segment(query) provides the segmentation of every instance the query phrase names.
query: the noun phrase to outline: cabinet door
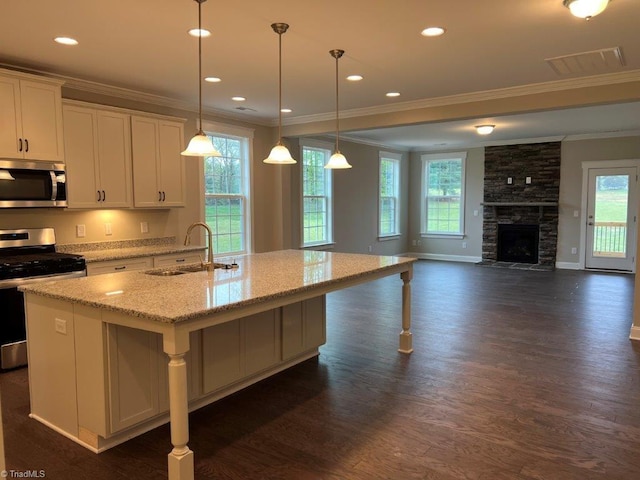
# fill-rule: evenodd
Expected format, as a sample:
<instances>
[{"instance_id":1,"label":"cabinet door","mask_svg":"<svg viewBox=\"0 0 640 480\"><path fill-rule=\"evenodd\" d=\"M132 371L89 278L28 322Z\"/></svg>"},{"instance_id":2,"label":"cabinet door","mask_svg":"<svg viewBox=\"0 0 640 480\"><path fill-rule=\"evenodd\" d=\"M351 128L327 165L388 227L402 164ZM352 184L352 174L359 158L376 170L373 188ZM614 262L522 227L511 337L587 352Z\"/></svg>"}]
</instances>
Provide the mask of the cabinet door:
<instances>
[{"instance_id":1,"label":"cabinet door","mask_svg":"<svg viewBox=\"0 0 640 480\"><path fill-rule=\"evenodd\" d=\"M184 206L185 202L184 195L184 161L182 155L184 134L182 124L177 122L159 121L159 176L161 181L162 201L163 206L169 207Z\"/></svg>"},{"instance_id":2,"label":"cabinet door","mask_svg":"<svg viewBox=\"0 0 640 480\"><path fill-rule=\"evenodd\" d=\"M134 207L156 207L161 205L162 195L158 180L158 121L150 118L131 116L131 130L133 173Z\"/></svg>"},{"instance_id":3,"label":"cabinet door","mask_svg":"<svg viewBox=\"0 0 640 480\"><path fill-rule=\"evenodd\" d=\"M286 360L304 352L318 347L326 342L326 325L325 302L326 298L324 295L314 298L282 307L282 359Z\"/></svg>"},{"instance_id":4,"label":"cabinet door","mask_svg":"<svg viewBox=\"0 0 640 480\"><path fill-rule=\"evenodd\" d=\"M92 262L87 264L87 275L95 275L143 270L152 268L153 264L152 257L140 257L142 258L137 258L122 260L117 260L97 262Z\"/></svg>"},{"instance_id":5,"label":"cabinet door","mask_svg":"<svg viewBox=\"0 0 640 480\"><path fill-rule=\"evenodd\" d=\"M129 116L109 111L97 111L97 118L98 152L97 161L100 183L100 188L103 192L102 207L131 207L131 145Z\"/></svg>"},{"instance_id":6,"label":"cabinet door","mask_svg":"<svg viewBox=\"0 0 640 480\"><path fill-rule=\"evenodd\" d=\"M63 115L65 126L65 133L66 171L68 182L67 194L69 207L74 208L94 208L99 207L99 193L98 177L95 167L97 151L96 139L97 129L97 122L95 111L86 108L71 106L64 106Z\"/></svg>"},{"instance_id":7,"label":"cabinet door","mask_svg":"<svg viewBox=\"0 0 640 480\"><path fill-rule=\"evenodd\" d=\"M24 155L19 150L19 139L22 135L21 128L20 95L20 88L18 79L0 76L0 158L19 158Z\"/></svg>"},{"instance_id":8,"label":"cabinet door","mask_svg":"<svg viewBox=\"0 0 640 480\"><path fill-rule=\"evenodd\" d=\"M189 252L156 256L153 259L153 267L168 267L184 265L202 262L204 257L204 248L201 253L197 252Z\"/></svg>"},{"instance_id":9,"label":"cabinet door","mask_svg":"<svg viewBox=\"0 0 640 480\"><path fill-rule=\"evenodd\" d=\"M155 416L159 413L159 399L158 384L159 360L157 334L145 331L117 325L108 325L108 362L110 429L113 433Z\"/></svg>"},{"instance_id":10,"label":"cabinet door","mask_svg":"<svg viewBox=\"0 0 640 480\"><path fill-rule=\"evenodd\" d=\"M243 354L243 347L241 321L237 320L206 328L202 331L203 393L207 394L241 379L244 375Z\"/></svg>"},{"instance_id":11,"label":"cabinet door","mask_svg":"<svg viewBox=\"0 0 640 480\"><path fill-rule=\"evenodd\" d=\"M22 136L28 143L28 149L25 145L25 158L36 160L59 161L64 162L64 146L62 119L61 91L60 86L32 81L20 80L20 91L22 118Z\"/></svg>"},{"instance_id":12,"label":"cabinet door","mask_svg":"<svg viewBox=\"0 0 640 480\"><path fill-rule=\"evenodd\" d=\"M250 375L268 368L280 362L280 309L274 309L243 318L245 337L245 375Z\"/></svg>"}]
</instances>

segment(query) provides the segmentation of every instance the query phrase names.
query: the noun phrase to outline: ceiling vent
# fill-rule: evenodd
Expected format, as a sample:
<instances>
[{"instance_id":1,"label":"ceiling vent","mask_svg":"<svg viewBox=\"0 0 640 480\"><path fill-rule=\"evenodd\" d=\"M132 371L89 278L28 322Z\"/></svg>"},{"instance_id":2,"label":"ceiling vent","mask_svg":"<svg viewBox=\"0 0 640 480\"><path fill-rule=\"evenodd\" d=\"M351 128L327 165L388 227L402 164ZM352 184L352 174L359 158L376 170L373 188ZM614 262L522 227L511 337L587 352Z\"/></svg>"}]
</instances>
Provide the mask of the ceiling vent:
<instances>
[{"instance_id":1,"label":"ceiling vent","mask_svg":"<svg viewBox=\"0 0 640 480\"><path fill-rule=\"evenodd\" d=\"M545 60L558 75L580 75L610 73L620 71L625 65L624 59L620 47L615 47L593 51L551 58Z\"/></svg>"}]
</instances>

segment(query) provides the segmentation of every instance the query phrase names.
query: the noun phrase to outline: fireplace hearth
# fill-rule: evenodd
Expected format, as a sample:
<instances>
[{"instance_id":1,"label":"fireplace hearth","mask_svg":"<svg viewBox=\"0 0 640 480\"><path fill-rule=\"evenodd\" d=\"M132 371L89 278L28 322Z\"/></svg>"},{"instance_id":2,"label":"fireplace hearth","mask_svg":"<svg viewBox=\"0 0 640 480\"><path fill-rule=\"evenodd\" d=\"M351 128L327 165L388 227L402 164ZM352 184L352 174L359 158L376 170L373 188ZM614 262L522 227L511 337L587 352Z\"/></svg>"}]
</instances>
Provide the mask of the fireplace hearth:
<instances>
[{"instance_id":1,"label":"fireplace hearth","mask_svg":"<svg viewBox=\"0 0 640 480\"><path fill-rule=\"evenodd\" d=\"M497 253L497 261L506 262L538 264L539 225L505 224L498 224L498 230Z\"/></svg>"}]
</instances>

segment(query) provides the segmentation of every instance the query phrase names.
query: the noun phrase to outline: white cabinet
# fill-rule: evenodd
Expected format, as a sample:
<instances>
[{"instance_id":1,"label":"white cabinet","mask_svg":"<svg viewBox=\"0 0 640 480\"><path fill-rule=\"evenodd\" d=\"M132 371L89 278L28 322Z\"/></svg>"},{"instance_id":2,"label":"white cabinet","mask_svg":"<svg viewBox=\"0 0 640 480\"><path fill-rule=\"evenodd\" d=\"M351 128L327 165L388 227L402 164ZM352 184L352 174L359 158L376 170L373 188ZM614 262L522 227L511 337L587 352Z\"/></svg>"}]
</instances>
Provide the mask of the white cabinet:
<instances>
[{"instance_id":1,"label":"white cabinet","mask_svg":"<svg viewBox=\"0 0 640 480\"><path fill-rule=\"evenodd\" d=\"M202 332L202 377L204 394L210 393L251 376L277 364L280 360L280 309L274 309L237 320L206 328Z\"/></svg>"},{"instance_id":2,"label":"white cabinet","mask_svg":"<svg viewBox=\"0 0 640 480\"><path fill-rule=\"evenodd\" d=\"M64 162L64 157L61 88L62 82L40 78L36 76L1 70L0 78L0 158L10 158Z\"/></svg>"},{"instance_id":3,"label":"white cabinet","mask_svg":"<svg viewBox=\"0 0 640 480\"><path fill-rule=\"evenodd\" d=\"M131 154L130 121L129 115L107 110L103 110L72 105L64 105L63 112L65 131L66 172L68 179L68 205L72 208L111 208L131 206Z\"/></svg>"},{"instance_id":4,"label":"white cabinet","mask_svg":"<svg viewBox=\"0 0 640 480\"><path fill-rule=\"evenodd\" d=\"M326 342L326 324L325 320L326 298L324 295L301 302L288 305L282 307L282 359L286 360L312 348L316 348Z\"/></svg>"},{"instance_id":5,"label":"white cabinet","mask_svg":"<svg viewBox=\"0 0 640 480\"><path fill-rule=\"evenodd\" d=\"M202 262L204 254L204 248L201 252L195 251L155 256L153 258L153 264L154 268L171 267Z\"/></svg>"},{"instance_id":6,"label":"white cabinet","mask_svg":"<svg viewBox=\"0 0 640 480\"><path fill-rule=\"evenodd\" d=\"M153 268L153 257L140 257L138 258L134 258L119 260L93 262L87 263L87 275L95 275L111 273L125 272L149 269Z\"/></svg>"},{"instance_id":7,"label":"white cabinet","mask_svg":"<svg viewBox=\"0 0 640 480\"><path fill-rule=\"evenodd\" d=\"M180 154L183 148L184 135L183 130L183 124L179 122L139 116L131 116L132 139L133 177L134 207L172 207L185 206L185 191L184 182L185 178L183 158Z\"/></svg>"}]
</instances>

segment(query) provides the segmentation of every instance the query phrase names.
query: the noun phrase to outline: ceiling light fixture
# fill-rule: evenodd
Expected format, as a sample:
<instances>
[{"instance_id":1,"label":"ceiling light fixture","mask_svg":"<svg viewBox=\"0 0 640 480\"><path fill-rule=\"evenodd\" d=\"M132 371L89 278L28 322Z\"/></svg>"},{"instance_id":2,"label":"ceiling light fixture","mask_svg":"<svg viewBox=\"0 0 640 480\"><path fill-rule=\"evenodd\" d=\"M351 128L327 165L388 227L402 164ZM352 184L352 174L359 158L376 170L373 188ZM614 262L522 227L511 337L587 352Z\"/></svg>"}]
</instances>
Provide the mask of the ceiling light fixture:
<instances>
[{"instance_id":1,"label":"ceiling light fixture","mask_svg":"<svg viewBox=\"0 0 640 480\"><path fill-rule=\"evenodd\" d=\"M324 168L329 169L347 169L353 167L348 162L345 156L339 151L339 135L340 131L339 124L339 83L338 60L344 55L344 50L334 49L329 52L332 57L335 58L336 99L336 140L335 153L330 157L329 161Z\"/></svg>"},{"instance_id":2,"label":"ceiling light fixture","mask_svg":"<svg viewBox=\"0 0 640 480\"><path fill-rule=\"evenodd\" d=\"M233 101L240 102L246 101L246 98L241 96L235 96L231 98Z\"/></svg>"},{"instance_id":3,"label":"ceiling light fixture","mask_svg":"<svg viewBox=\"0 0 640 480\"><path fill-rule=\"evenodd\" d=\"M288 108L282 108L279 110L283 113L292 113L292 109Z\"/></svg>"},{"instance_id":4,"label":"ceiling light fixture","mask_svg":"<svg viewBox=\"0 0 640 480\"><path fill-rule=\"evenodd\" d=\"M568 8L574 16L588 20L604 11L608 5L609 0L563 0L563 5Z\"/></svg>"},{"instance_id":5,"label":"ceiling light fixture","mask_svg":"<svg viewBox=\"0 0 640 480\"><path fill-rule=\"evenodd\" d=\"M436 26L432 27L428 27L422 30L421 35L423 36L430 37L434 37L443 35L445 33L445 29L441 27L437 27Z\"/></svg>"},{"instance_id":6,"label":"ceiling light fixture","mask_svg":"<svg viewBox=\"0 0 640 480\"><path fill-rule=\"evenodd\" d=\"M200 28L196 28L198 29L192 29L188 31L189 35L193 36L194 37L203 37L205 38L211 36L211 32L208 30Z\"/></svg>"},{"instance_id":7,"label":"ceiling light fixture","mask_svg":"<svg viewBox=\"0 0 640 480\"><path fill-rule=\"evenodd\" d=\"M389 92L385 94L387 95L385 96L392 98L392 97L396 97L400 96L400 93L398 92Z\"/></svg>"},{"instance_id":8,"label":"ceiling light fixture","mask_svg":"<svg viewBox=\"0 0 640 480\"><path fill-rule=\"evenodd\" d=\"M278 110L279 114L278 133L278 142L272 149L268 157L262 161L263 163L272 164L293 164L297 163L295 159L293 159L289 151L282 142L282 35L288 30L289 25L285 23L275 23L270 26L279 37L279 105Z\"/></svg>"},{"instance_id":9,"label":"ceiling light fixture","mask_svg":"<svg viewBox=\"0 0 640 480\"><path fill-rule=\"evenodd\" d=\"M62 36L63 37L58 37L54 38L54 42L64 45L73 46L78 45L79 42L75 39L70 37L66 37Z\"/></svg>"},{"instance_id":10,"label":"ceiling light fixture","mask_svg":"<svg viewBox=\"0 0 640 480\"><path fill-rule=\"evenodd\" d=\"M363 76L358 74L354 74L346 77L347 80L350 81L354 82L363 80Z\"/></svg>"},{"instance_id":11,"label":"ceiling light fixture","mask_svg":"<svg viewBox=\"0 0 640 480\"><path fill-rule=\"evenodd\" d=\"M198 129L195 135L190 141L186 149L180 154L184 156L197 156L201 157L212 156L221 156L221 154L213 145L212 140L202 131L202 66L202 35L198 35L198 76L199 98L199 119ZM207 0L195 0L198 4L198 30L202 31L201 26L201 12L202 4Z\"/></svg>"},{"instance_id":12,"label":"ceiling light fixture","mask_svg":"<svg viewBox=\"0 0 640 480\"><path fill-rule=\"evenodd\" d=\"M491 125L487 124L485 125L479 125L475 126L476 130L477 133L481 135L487 135L492 133L495 127L495 125Z\"/></svg>"},{"instance_id":13,"label":"ceiling light fixture","mask_svg":"<svg viewBox=\"0 0 640 480\"><path fill-rule=\"evenodd\" d=\"M212 83L217 83L221 82L221 79L217 77L206 77L203 79L207 82Z\"/></svg>"}]
</instances>

